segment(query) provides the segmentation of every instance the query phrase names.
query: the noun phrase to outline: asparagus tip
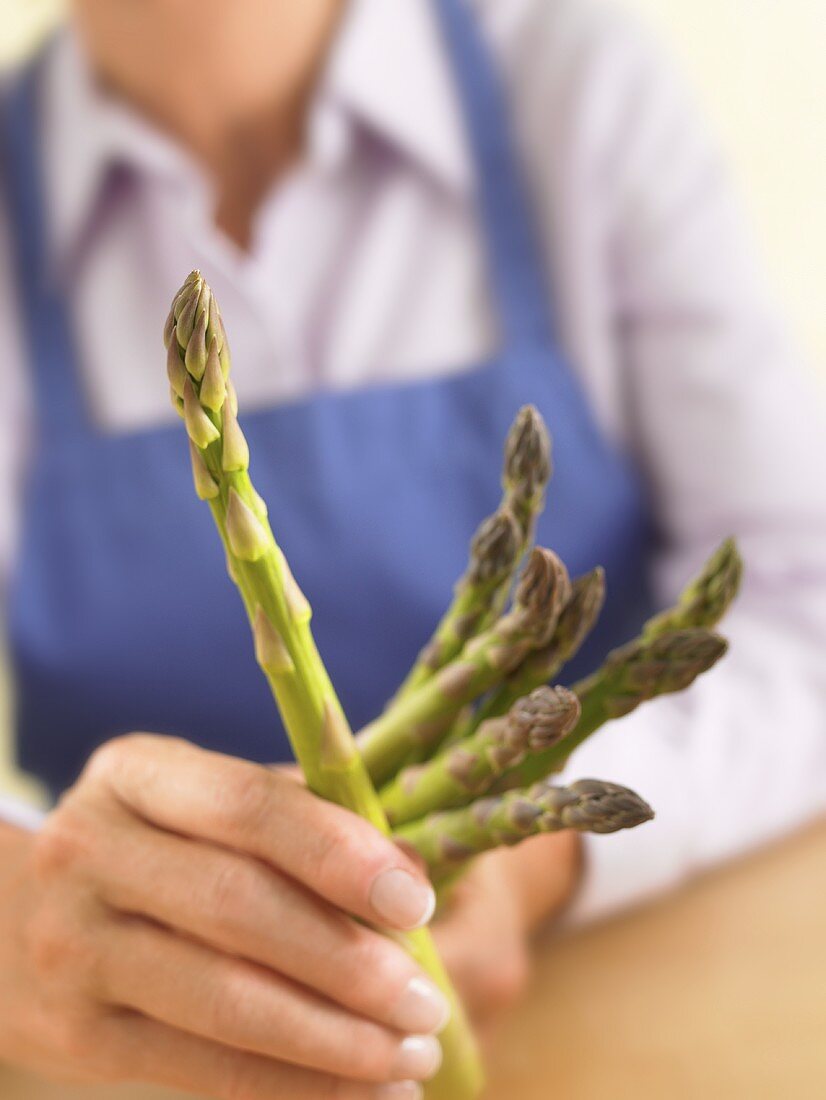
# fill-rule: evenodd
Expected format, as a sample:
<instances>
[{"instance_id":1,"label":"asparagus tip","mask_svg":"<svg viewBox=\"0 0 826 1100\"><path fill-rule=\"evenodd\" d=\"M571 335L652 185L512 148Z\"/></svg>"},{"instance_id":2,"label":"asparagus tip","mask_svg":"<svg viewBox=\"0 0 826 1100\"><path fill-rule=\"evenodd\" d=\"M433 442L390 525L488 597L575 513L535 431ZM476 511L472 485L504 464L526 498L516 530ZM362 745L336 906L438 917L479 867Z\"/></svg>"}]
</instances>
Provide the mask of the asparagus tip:
<instances>
[{"instance_id":1,"label":"asparagus tip","mask_svg":"<svg viewBox=\"0 0 826 1100\"><path fill-rule=\"evenodd\" d=\"M570 597L562 609L556 630L559 646L566 655L574 653L578 649L597 621L605 601L606 589L605 573L601 566L573 581Z\"/></svg>"},{"instance_id":2,"label":"asparagus tip","mask_svg":"<svg viewBox=\"0 0 826 1100\"><path fill-rule=\"evenodd\" d=\"M551 475L551 447L549 434L543 418L534 405L526 405L520 409L509 431L505 446L504 479L506 488L524 498L531 498L543 490Z\"/></svg>"},{"instance_id":3,"label":"asparagus tip","mask_svg":"<svg viewBox=\"0 0 826 1100\"><path fill-rule=\"evenodd\" d=\"M575 727L582 709L575 693L564 687L541 686L515 703L506 716L506 737L508 742L526 746L529 751L538 752L548 748L562 739Z\"/></svg>"},{"instance_id":4,"label":"asparagus tip","mask_svg":"<svg viewBox=\"0 0 826 1100\"><path fill-rule=\"evenodd\" d=\"M556 788L550 798L563 802L555 807L567 827L597 833L610 833L635 827L653 819L654 811L636 792L618 784L592 779L583 779L573 783L567 788Z\"/></svg>"},{"instance_id":5,"label":"asparagus tip","mask_svg":"<svg viewBox=\"0 0 826 1100\"><path fill-rule=\"evenodd\" d=\"M521 545L521 528L509 507L503 506L494 514L484 520L477 530L471 542L471 557L467 578L470 583L479 584L487 582L508 574L515 564Z\"/></svg>"},{"instance_id":6,"label":"asparagus tip","mask_svg":"<svg viewBox=\"0 0 826 1100\"><path fill-rule=\"evenodd\" d=\"M735 598L741 585L744 566L736 541L733 537L728 537L721 544L709 560L696 583L697 594L705 603L705 616L702 625L713 626L723 615Z\"/></svg>"},{"instance_id":7,"label":"asparagus tip","mask_svg":"<svg viewBox=\"0 0 826 1100\"><path fill-rule=\"evenodd\" d=\"M539 629L547 628L547 634L552 631L556 623L560 608L569 600L571 592L570 582L566 568L558 556L547 548L537 547L532 550L527 564L518 582L515 597L515 604L528 614L538 620Z\"/></svg>"},{"instance_id":8,"label":"asparagus tip","mask_svg":"<svg viewBox=\"0 0 826 1100\"><path fill-rule=\"evenodd\" d=\"M229 368L229 356L225 333L217 304L210 288L200 271L194 269L187 277L175 297L164 327L164 341L168 350L176 339L188 372L194 380L200 382L204 375L213 341L215 341L223 374L226 379Z\"/></svg>"}]
</instances>

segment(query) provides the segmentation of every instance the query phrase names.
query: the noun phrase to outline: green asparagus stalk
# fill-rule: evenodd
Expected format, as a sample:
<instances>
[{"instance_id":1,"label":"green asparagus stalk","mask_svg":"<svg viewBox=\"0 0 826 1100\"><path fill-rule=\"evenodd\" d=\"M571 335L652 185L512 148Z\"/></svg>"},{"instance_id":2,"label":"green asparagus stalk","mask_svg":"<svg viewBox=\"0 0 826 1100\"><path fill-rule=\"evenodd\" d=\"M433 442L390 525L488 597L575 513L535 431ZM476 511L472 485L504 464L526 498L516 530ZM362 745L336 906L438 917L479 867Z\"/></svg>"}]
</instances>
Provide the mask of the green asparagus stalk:
<instances>
[{"instance_id":1,"label":"green asparagus stalk","mask_svg":"<svg viewBox=\"0 0 826 1100\"><path fill-rule=\"evenodd\" d=\"M467 570L456 586L454 597L448 609L388 708L427 681L459 653L466 642L476 634L480 624L487 617L498 591L509 586L522 549L522 530L510 509L503 505L496 513L483 521L472 539Z\"/></svg>"},{"instance_id":2,"label":"green asparagus stalk","mask_svg":"<svg viewBox=\"0 0 826 1100\"><path fill-rule=\"evenodd\" d=\"M738 593L742 578L743 563L734 540L730 538L725 540L708 560L697 577L685 587L675 606L664 611L650 619L643 627L642 636L646 641L677 630L695 628L713 628L722 618Z\"/></svg>"},{"instance_id":3,"label":"green asparagus stalk","mask_svg":"<svg viewBox=\"0 0 826 1100\"><path fill-rule=\"evenodd\" d=\"M501 845L514 845L531 836L570 828L579 831L605 834L636 826L652 819L653 811L636 793L619 785L585 778L567 786L556 786L546 779L524 790L514 790L497 796L480 799L463 808L431 815L397 829L395 834L398 839L413 847L426 862L433 882L443 884L458 872L474 856Z\"/></svg>"},{"instance_id":4,"label":"green asparagus stalk","mask_svg":"<svg viewBox=\"0 0 826 1100\"><path fill-rule=\"evenodd\" d=\"M192 272L175 298L164 332L172 400L184 420L189 438L195 491L200 498L208 501L226 551L229 573L239 589L251 623L257 659L273 691L296 756L312 791L360 814L387 835L388 824L341 707L315 645L310 627L311 607L296 582L270 528L265 504L255 491L248 473L249 449L238 422L236 401L229 377L230 351L217 303L199 272ZM472 1100L481 1089L481 1074L472 1036L428 932L423 930L400 937L411 954L449 996L453 1018L442 1036L445 1058L442 1070L429 1088L429 1098Z\"/></svg>"},{"instance_id":5,"label":"green asparagus stalk","mask_svg":"<svg viewBox=\"0 0 826 1100\"><path fill-rule=\"evenodd\" d=\"M466 644L458 658L443 668L430 680L403 698L362 730L357 739L363 759L374 782L379 784L388 780L412 751L420 745L431 745L463 706L494 686L534 648L545 643L554 627L561 607L567 601L570 589L566 570L554 553L544 549L535 549L518 583L512 609L487 630Z\"/></svg>"},{"instance_id":6,"label":"green asparagus stalk","mask_svg":"<svg viewBox=\"0 0 826 1100\"><path fill-rule=\"evenodd\" d=\"M554 635L547 646L528 655L524 661L477 710L461 719L450 735L451 742L469 736L478 725L490 717L503 714L516 698L526 694L539 684L551 681L578 650L596 620L604 602L605 583L603 570L597 569L574 582L572 599L562 612ZM681 630L714 627L722 618L736 596L741 582L743 566L735 541L728 538L707 561L699 575L687 585L675 605L650 619L644 626L640 638L647 641Z\"/></svg>"},{"instance_id":7,"label":"green asparagus stalk","mask_svg":"<svg viewBox=\"0 0 826 1100\"><path fill-rule=\"evenodd\" d=\"M437 811L463 805L487 791L497 776L521 762L528 754L549 748L573 730L580 715L580 704L576 694L562 687L551 688L544 685L513 705L506 716L484 722L471 738L436 755L427 764L406 767L380 793L383 807L393 828Z\"/></svg>"},{"instance_id":8,"label":"green asparagus stalk","mask_svg":"<svg viewBox=\"0 0 826 1100\"><path fill-rule=\"evenodd\" d=\"M535 406L527 405L520 409L506 437L502 480L503 504L515 517L521 533L521 540L516 557L516 565L525 556L533 545L536 523L545 506L545 493L552 473L551 442L546 424ZM482 629L489 626L501 613L507 602L510 586L509 582L501 584L491 600L486 614L479 625Z\"/></svg>"},{"instance_id":9,"label":"green asparagus stalk","mask_svg":"<svg viewBox=\"0 0 826 1100\"><path fill-rule=\"evenodd\" d=\"M697 577L686 586L675 605L648 620L638 638L611 654L603 667L576 687L583 704L583 714L575 731L566 741L550 750L544 761L532 761L536 769L532 778L538 778L540 767L548 766L558 771L574 748L609 720L636 708L643 700L637 691L627 692L621 690L611 699L610 692L625 668L635 677L657 677L657 661L663 659L669 666L658 679L661 685L645 698L681 690L689 685L697 675L711 667L725 652L726 644L715 635L703 635L720 621L737 595L742 578L743 564L734 539L726 539L710 557ZM533 682L532 671L557 674L560 666L550 661L547 670L541 668L543 653L531 654L481 710L483 715L509 703L509 692L525 691ZM526 770L505 780L520 784L526 782ZM568 610L561 615L559 636ZM651 645L659 640L663 641L661 647ZM547 649L553 650L556 636Z\"/></svg>"},{"instance_id":10,"label":"green asparagus stalk","mask_svg":"<svg viewBox=\"0 0 826 1100\"><path fill-rule=\"evenodd\" d=\"M471 734L485 718L504 714L511 705L541 683L546 683L553 678L553 673L549 673L525 690L513 691L506 695L506 681L496 689L485 703L477 707L468 704L457 713L446 713L443 718L428 728L428 737L407 754L400 766L412 766L432 756L440 747L455 744ZM570 581L564 566L560 563L564 576L561 581L560 600L568 593L570 602ZM534 655L530 652L523 663L530 664ZM557 628L560 613L564 613L561 604L557 615ZM577 597L577 606L582 601Z\"/></svg>"},{"instance_id":11,"label":"green asparagus stalk","mask_svg":"<svg viewBox=\"0 0 826 1100\"><path fill-rule=\"evenodd\" d=\"M572 687L581 702L581 716L573 732L547 750L525 758L522 763L504 775L497 786L506 789L524 786L561 770L575 749L605 723L630 713L643 703L657 696L681 691L691 685L697 677L715 665L727 652L727 642L721 637L707 629L679 630L650 640L640 637L612 652L600 669Z\"/></svg>"},{"instance_id":12,"label":"green asparagus stalk","mask_svg":"<svg viewBox=\"0 0 826 1100\"><path fill-rule=\"evenodd\" d=\"M506 439L503 473L503 500L497 512L482 523L472 541L468 568L456 587L453 600L427 645L423 648L411 670L387 708L391 709L397 701L431 679L434 674L460 653L464 644L496 618L506 602L513 576L520 561L532 543L536 519L544 506L544 494L551 472L549 435L541 416L533 406L525 406L518 413Z\"/></svg>"},{"instance_id":13,"label":"green asparagus stalk","mask_svg":"<svg viewBox=\"0 0 826 1100\"><path fill-rule=\"evenodd\" d=\"M475 710L460 716L449 736L448 743L457 743L472 735L482 722L505 713L520 699L528 695L536 688L553 680L568 661L576 654L598 618L605 599L605 577L603 569L599 567L573 581L570 598L561 611L556 626L548 643L527 655L524 660Z\"/></svg>"}]
</instances>

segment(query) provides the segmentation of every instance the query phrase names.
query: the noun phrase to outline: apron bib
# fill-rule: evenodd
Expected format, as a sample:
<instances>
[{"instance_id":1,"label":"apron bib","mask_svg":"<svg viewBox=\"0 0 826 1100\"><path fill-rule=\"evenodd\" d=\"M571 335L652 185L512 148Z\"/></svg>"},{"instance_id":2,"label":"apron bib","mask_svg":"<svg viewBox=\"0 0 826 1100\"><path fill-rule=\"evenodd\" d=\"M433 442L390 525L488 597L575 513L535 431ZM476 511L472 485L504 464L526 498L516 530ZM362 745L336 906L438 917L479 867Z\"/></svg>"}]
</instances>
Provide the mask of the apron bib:
<instances>
[{"instance_id":1,"label":"apron bib","mask_svg":"<svg viewBox=\"0 0 826 1100\"><path fill-rule=\"evenodd\" d=\"M555 472L537 538L559 552L574 575L603 563L607 571L608 599L599 625L570 672L579 675L636 630L650 608L647 585L648 512L636 471L601 435L574 377L561 359L548 314L547 294L495 71L462 0L437 0L437 8L476 164L480 228L487 242L493 298L501 321L502 345L491 360L457 374L416 383L330 393L240 416L251 449L253 482L268 502L272 527L315 611L315 636L350 720L357 729L378 713L429 635L466 563L468 541L478 522L498 505L502 443L515 412L528 401L540 408L553 435ZM9 594L7 624L15 684L19 763L57 794L74 780L93 748L114 735L138 729L180 735L204 746L262 762L289 759L289 746L264 678L256 665L242 603L226 576L223 552L209 512L192 490L185 432L179 423L129 434L107 434L94 425L86 408L65 305L46 280L37 120L37 78L33 67L6 98L3 130L21 309L28 344L38 433L24 496L22 536ZM158 386L167 388L159 336Z\"/></svg>"}]
</instances>

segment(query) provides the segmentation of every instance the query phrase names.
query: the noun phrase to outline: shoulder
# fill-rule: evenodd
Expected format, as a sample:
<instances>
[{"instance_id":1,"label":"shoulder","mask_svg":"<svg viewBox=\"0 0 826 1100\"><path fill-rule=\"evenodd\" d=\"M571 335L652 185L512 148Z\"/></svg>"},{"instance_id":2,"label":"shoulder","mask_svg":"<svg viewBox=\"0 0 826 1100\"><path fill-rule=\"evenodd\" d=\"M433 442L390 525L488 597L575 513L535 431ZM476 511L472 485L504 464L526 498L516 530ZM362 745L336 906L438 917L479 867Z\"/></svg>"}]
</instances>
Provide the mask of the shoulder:
<instances>
[{"instance_id":1,"label":"shoulder","mask_svg":"<svg viewBox=\"0 0 826 1100\"><path fill-rule=\"evenodd\" d=\"M629 12L607 0L472 0L472 4L510 83L518 90L523 86L535 93L574 84L584 87L596 75L616 81L621 86L643 70L663 68L663 51L652 32Z\"/></svg>"},{"instance_id":2,"label":"shoulder","mask_svg":"<svg viewBox=\"0 0 826 1100\"><path fill-rule=\"evenodd\" d=\"M652 209L693 187L696 178L720 171L720 153L690 90L673 59L651 31L610 0L473 0L503 77L525 172L538 204L559 205L565 192L580 218L622 219L631 207ZM600 213L588 210L584 197L596 203ZM570 212L556 210L554 217L563 219Z\"/></svg>"},{"instance_id":3,"label":"shoulder","mask_svg":"<svg viewBox=\"0 0 826 1100\"><path fill-rule=\"evenodd\" d=\"M531 146L541 144L543 153L564 150L571 156L615 156L617 141L632 138L643 141L648 133L661 130L677 117L696 116L694 104L671 57L651 31L628 12L607 0L472 0L500 67L515 120Z\"/></svg>"}]
</instances>

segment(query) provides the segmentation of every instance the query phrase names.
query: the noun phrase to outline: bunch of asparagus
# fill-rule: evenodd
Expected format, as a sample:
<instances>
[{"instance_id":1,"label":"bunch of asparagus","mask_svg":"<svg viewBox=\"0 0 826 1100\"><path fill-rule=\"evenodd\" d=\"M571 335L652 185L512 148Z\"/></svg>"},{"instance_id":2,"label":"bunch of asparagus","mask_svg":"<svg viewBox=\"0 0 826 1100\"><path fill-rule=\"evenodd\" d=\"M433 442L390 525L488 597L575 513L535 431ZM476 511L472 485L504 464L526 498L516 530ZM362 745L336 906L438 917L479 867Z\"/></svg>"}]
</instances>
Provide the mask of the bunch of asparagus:
<instances>
[{"instance_id":1,"label":"bunch of asparagus","mask_svg":"<svg viewBox=\"0 0 826 1100\"><path fill-rule=\"evenodd\" d=\"M229 346L216 299L198 271L191 273L175 297L164 330L171 398L187 428L195 492L209 504L226 551L228 573L238 588L250 621L256 658L268 680L307 783L316 793L351 809L419 851L437 884L444 891L479 853L544 832L566 829L603 834L637 826L654 816L639 794L612 783L588 778L563 786L553 780L577 747L604 724L656 696L684 689L722 657L727 643L712 630L737 593L742 567L734 542L724 542L673 607L648 621L637 638L610 654L597 672L567 688L552 684L593 627L604 601L605 577L599 568L573 581L554 552L531 545L551 473L550 440L540 415L532 406L521 409L506 440L502 502L471 539L469 562L446 612L386 710L354 738L314 643L310 625L311 609L270 529L266 506L249 479L249 450L237 418L237 401L230 376ZM426 1093L431 1100L469 1100L481 1091L481 1074L473 1040L427 931L405 935L405 946L451 997L454 1015L442 1038L445 1062Z\"/></svg>"}]
</instances>

